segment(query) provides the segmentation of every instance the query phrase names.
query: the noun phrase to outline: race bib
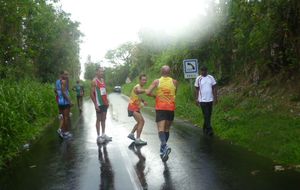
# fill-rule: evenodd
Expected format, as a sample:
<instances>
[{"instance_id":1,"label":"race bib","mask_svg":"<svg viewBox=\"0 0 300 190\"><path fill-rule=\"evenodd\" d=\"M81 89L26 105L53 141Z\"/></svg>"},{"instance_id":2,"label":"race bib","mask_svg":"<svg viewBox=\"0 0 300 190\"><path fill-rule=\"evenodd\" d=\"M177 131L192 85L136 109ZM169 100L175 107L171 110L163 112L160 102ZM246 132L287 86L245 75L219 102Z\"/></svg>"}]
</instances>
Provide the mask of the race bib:
<instances>
[{"instance_id":1,"label":"race bib","mask_svg":"<svg viewBox=\"0 0 300 190\"><path fill-rule=\"evenodd\" d=\"M100 88L100 91L101 95L106 95L106 89L104 88Z\"/></svg>"}]
</instances>

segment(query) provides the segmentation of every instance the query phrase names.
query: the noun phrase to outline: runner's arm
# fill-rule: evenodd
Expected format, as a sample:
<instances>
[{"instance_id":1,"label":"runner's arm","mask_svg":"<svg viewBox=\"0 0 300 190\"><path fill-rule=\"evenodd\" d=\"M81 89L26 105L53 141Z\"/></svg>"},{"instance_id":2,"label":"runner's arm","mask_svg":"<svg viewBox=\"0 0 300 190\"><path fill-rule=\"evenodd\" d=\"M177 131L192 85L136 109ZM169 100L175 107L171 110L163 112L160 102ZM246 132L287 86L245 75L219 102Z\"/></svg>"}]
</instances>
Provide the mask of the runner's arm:
<instances>
[{"instance_id":1,"label":"runner's arm","mask_svg":"<svg viewBox=\"0 0 300 190\"><path fill-rule=\"evenodd\" d=\"M178 81L173 79L173 83L176 88L175 90L175 94L177 94L177 90L179 83L178 85Z\"/></svg>"},{"instance_id":2,"label":"runner's arm","mask_svg":"<svg viewBox=\"0 0 300 190\"><path fill-rule=\"evenodd\" d=\"M217 92L217 85L216 84L212 86L213 94L214 99L214 103L215 105L218 101Z\"/></svg>"},{"instance_id":3,"label":"runner's arm","mask_svg":"<svg viewBox=\"0 0 300 190\"><path fill-rule=\"evenodd\" d=\"M70 101L70 106L72 104L71 101L70 97L67 95L66 90L67 92L66 81L64 80L62 80L62 94L64 98L68 100L69 103Z\"/></svg>"},{"instance_id":4,"label":"runner's arm","mask_svg":"<svg viewBox=\"0 0 300 190\"><path fill-rule=\"evenodd\" d=\"M92 100L94 104L96 110L98 110L99 109L97 105L95 94L96 86L95 80L94 79L91 83L90 97Z\"/></svg>"},{"instance_id":5,"label":"runner's arm","mask_svg":"<svg viewBox=\"0 0 300 190\"><path fill-rule=\"evenodd\" d=\"M158 86L158 82L159 82L157 79L153 81L151 85L150 85L148 89L146 89L146 94L149 96L155 97L156 96L152 94L153 90Z\"/></svg>"},{"instance_id":6,"label":"runner's arm","mask_svg":"<svg viewBox=\"0 0 300 190\"><path fill-rule=\"evenodd\" d=\"M147 91L139 86L137 86L134 90L135 93L138 94L142 94L146 92Z\"/></svg>"},{"instance_id":7,"label":"runner's arm","mask_svg":"<svg viewBox=\"0 0 300 190\"><path fill-rule=\"evenodd\" d=\"M200 87L198 85L198 76L195 81L195 84L194 85L196 90L195 93L195 99L197 105L199 101L199 99L198 101L199 95L199 91Z\"/></svg>"}]
</instances>

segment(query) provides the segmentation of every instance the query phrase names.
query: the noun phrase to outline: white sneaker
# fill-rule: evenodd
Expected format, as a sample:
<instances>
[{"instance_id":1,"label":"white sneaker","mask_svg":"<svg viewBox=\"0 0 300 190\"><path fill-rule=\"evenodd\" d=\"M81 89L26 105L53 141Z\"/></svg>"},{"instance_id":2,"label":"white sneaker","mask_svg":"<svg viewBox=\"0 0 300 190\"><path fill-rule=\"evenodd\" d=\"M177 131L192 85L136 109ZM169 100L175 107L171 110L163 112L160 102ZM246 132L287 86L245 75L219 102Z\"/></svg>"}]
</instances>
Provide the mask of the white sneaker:
<instances>
[{"instance_id":1,"label":"white sneaker","mask_svg":"<svg viewBox=\"0 0 300 190\"><path fill-rule=\"evenodd\" d=\"M60 127L57 131L58 135L62 138L63 138L63 134L61 130L61 129Z\"/></svg>"},{"instance_id":2,"label":"white sneaker","mask_svg":"<svg viewBox=\"0 0 300 190\"><path fill-rule=\"evenodd\" d=\"M66 138L71 138L73 135L69 132L65 132L61 135L63 135L63 138L68 139Z\"/></svg>"},{"instance_id":3,"label":"white sneaker","mask_svg":"<svg viewBox=\"0 0 300 190\"><path fill-rule=\"evenodd\" d=\"M63 114L59 114L58 117L59 120L62 120L63 118Z\"/></svg>"},{"instance_id":4,"label":"white sneaker","mask_svg":"<svg viewBox=\"0 0 300 190\"><path fill-rule=\"evenodd\" d=\"M132 140L136 140L133 133L130 133L127 137Z\"/></svg>"},{"instance_id":5,"label":"white sneaker","mask_svg":"<svg viewBox=\"0 0 300 190\"><path fill-rule=\"evenodd\" d=\"M101 136L105 141L112 141L112 137L110 137L105 134Z\"/></svg>"},{"instance_id":6,"label":"white sneaker","mask_svg":"<svg viewBox=\"0 0 300 190\"><path fill-rule=\"evenodd\" d=\"M136 145L147 145L147 142L140 139L136 139L135 142Z\"/></svg>"},{"instance_id":7,"label":"white sneaker","mask_svg":"<svg viewBox=\"0 0 300 190\"><path fill-rule=\"evenodd\" d=\"M97 143L101 144L105 142L105 139L101 137L103 136L98 136L96 142L97 140Z\"/></svg>"}]
</instances>

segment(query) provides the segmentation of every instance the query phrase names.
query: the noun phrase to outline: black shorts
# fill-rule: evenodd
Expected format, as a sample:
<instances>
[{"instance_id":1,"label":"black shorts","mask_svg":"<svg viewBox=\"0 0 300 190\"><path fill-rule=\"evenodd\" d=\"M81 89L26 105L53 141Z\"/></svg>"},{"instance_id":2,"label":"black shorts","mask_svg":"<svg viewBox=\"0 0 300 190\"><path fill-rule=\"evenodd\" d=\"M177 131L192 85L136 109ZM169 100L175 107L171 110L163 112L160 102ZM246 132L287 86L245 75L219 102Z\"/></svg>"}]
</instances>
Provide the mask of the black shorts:
<instances>
[{"instance_id":1,"label":"black shorts","mask_svg":"<svg viewBox=\"0 0 300 190\"><path fill-rule=\"evenodd\" d=\"M134 112L136 112L140 113L140 111L132 111L128 110L128 117L132 117Z\"/></svg>"},{"instance_id":2,"label":"black shorts","mask_svg":"<svg viewBox=\"0 0 300 190\"><path fill-rule=\"evenodd\" d=\"M99 113L106 112L107 112L108 106L109 105L103 105L99 106L99 108L101 110L95 112Z\"/></svg>"},{"instance_id":3,"label":"black shorts","mask_svg":"<svg viewBox=\"0 0 300 190\"><path fill-rule=\"evenodd\" d=\"M174 119L174 111L164 110L156 110L156 122L163 121L161 120L173 121Z\"/></svg>"},{"instance_id":4,"label":"black shorts","mask_svg":"<svg viewBox=\"0 0 300 190\"><path fill-rule=\"evenodd\" d=\"M60 112L68 108L70 108L70 105L68 104L66 105L58 105L59 109L59 113Z\"/></svg>"}]
</instances>

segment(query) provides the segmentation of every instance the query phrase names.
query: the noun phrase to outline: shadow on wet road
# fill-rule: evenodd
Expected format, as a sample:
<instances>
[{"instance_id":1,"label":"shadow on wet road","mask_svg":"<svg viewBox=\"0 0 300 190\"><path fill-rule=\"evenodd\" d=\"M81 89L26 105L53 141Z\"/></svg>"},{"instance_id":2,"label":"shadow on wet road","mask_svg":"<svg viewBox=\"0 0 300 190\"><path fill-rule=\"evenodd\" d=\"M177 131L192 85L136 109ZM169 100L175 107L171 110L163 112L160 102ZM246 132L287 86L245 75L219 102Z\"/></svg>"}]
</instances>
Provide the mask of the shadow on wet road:
<instances>
[{"instance_id":1,"label":"shadow on wet road","mask_svg":"<svg viewBox=\"0 0 300 190\"><path fill-rule=\"evenodd\" d=\"M99 159L100 165L100 169L101 175L100 173L101 178L100 183L100 190L114 189L114 171L113 173L111 162L110 162L107 150L107 144L99 144L98 147Z\"/></svg>"},{"instance_id":2,"label":"shadow on wet road","mask_svg":"<svg viewBox=\"0 0 300 190\"><path fill-rule=\"evenodd\" d=\"M141 148L142 150L143 145L135 145L135 144L133 141L128 147L138 158L138 160L135 165L134 168L143 189L148 189L148 185L146 179L144 171L146 166L145 164L146 160L145 156L141 153Z\"/></svg>"}]
</instances>

